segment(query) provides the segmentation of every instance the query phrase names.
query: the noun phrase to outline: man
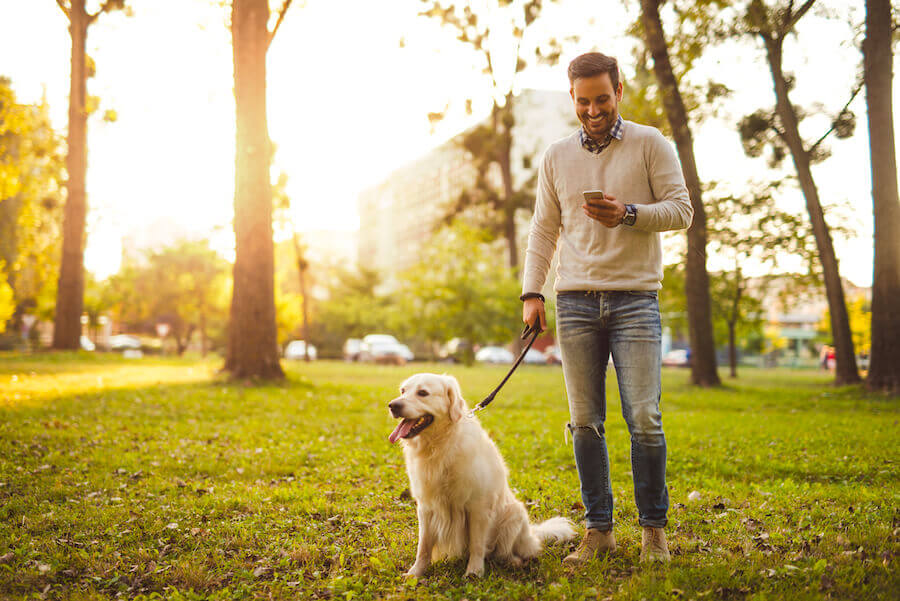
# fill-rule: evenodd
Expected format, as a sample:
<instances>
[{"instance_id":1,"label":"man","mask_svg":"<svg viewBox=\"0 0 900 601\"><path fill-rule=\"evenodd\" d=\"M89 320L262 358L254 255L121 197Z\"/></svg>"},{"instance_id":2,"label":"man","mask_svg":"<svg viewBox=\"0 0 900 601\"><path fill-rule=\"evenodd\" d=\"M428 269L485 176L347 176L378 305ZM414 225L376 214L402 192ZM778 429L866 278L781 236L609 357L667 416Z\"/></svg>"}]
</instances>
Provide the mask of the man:
<instances>
[{"instance_id":1,"label":"man","mask_svg":"<svg viewBox=\"0 0 900 601\"><path fill-rule=\"evenodd\" d=\"M692 210L680 166L673 149L657 129L622 120L617 109L624 93L616 59L598 53L584 53L569 64L570 92L581 129L551 145L543 156L523 275L523 320L532 324L539 316L542 329L546 327L542 290L558 239L560 250L555 288L557 295L557 327L571 420L568 427L572 434L587 528L582 544L563 561L572 567L615 549L612 491L604 426L606 414L605 383L608 358L612 354L620 391L622 411L631 435L631 457L636 503L643 532L641 560L670 560L663 528L667 524L668 494L665 479L666 445L660 414L661 329L657 293L661 287L662 269L660 232L690 227ZM586 200L583 192L603 190L592 199Z\"/></svg>"}]
</instances>

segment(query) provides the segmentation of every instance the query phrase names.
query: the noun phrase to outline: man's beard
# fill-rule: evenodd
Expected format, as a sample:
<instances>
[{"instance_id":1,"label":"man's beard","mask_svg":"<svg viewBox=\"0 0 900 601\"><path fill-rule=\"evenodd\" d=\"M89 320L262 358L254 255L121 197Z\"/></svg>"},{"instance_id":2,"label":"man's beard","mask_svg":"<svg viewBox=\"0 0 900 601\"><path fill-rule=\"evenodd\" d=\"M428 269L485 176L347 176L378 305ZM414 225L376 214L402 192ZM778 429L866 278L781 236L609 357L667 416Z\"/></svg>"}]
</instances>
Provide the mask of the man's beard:
<instances>
[{"instance_id":1,"label":"man's beard","mask_svg":"<svg viewBox=\"0 0 900 601\"><path fill-rule=\"evenodd\" d=\"M602 116L603 129L598 131L595 126L592 126L589 117L587 113L582 114L580 119L585 132L593 139L597 142L603 142L610 134L616 119L617 113L613 112L611 113L603 113L597 116Z\"/></svg>"}]
</instances>

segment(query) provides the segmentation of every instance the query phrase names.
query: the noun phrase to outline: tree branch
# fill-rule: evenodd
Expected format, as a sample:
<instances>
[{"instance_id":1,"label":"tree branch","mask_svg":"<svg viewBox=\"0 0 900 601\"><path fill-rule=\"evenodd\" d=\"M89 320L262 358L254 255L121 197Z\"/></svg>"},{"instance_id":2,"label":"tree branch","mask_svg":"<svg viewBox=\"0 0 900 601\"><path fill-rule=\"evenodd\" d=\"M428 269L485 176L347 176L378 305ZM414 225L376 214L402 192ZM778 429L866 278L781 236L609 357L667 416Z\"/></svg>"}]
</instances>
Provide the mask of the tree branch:
<instances>
[{"instance_id":1,"label":"tree branch","mask_svg":"<svg viewBox=\"0 0 900 601\"><path fill-rule=\"evenodd\" d=\"M792 14L788 13L787 19L784 25L783 35L785 35L793 29L796 24L809 10L815 2L817 0L806 0L806 2L796 11L798 12Z\"/></svg>"},{"instance_id":2,"label":"tree branch","mask_svg":"<svg viewBox=\"0 0 900 601\"><path fill-rule=\"evenodd\" d=\"M849 99L842 109L837 113L838 117L848 110L849 106L862 89L864 84L864 79L860 77ZM811 155L816 149L836 128L834 121L833 121L832 125L827 132L820 137L809 149L808 151Z\"/></svg>"},{"instance_id":3,"label":"tree branch","mask_svg":"<svg viewBox=\"0 0 900 601\"><path fill-rule=\"evenodd\" d=\"M57 3L60 8L68 19L71 19L70 14L69 8L65 5L63 0L56 0Z\"/></svg>"},{"instance_id":4,"label":"tree branch","mask_svg":"<svg viewBox=\"0 0 900 601\"><path fill-rule=\"evenodd\" d=\"M269 36L267 47L270 46L285 16L288 9L292 2L292 0L285 0L273 29L270 33Z\"/></svg>"},{"instance_id":5,"label":"tree branch","mask_svg":"<svg viewBox=\"0 0 900 601\"><path fill-rule=\"evenodd\" d=\"M87 21L89 25L93 23L98 18L100 14L105 12L112 8L115 4L119 4L119 0L105 0L99 9L93 14L88 14Z\"/></svg>"}]
</instances>

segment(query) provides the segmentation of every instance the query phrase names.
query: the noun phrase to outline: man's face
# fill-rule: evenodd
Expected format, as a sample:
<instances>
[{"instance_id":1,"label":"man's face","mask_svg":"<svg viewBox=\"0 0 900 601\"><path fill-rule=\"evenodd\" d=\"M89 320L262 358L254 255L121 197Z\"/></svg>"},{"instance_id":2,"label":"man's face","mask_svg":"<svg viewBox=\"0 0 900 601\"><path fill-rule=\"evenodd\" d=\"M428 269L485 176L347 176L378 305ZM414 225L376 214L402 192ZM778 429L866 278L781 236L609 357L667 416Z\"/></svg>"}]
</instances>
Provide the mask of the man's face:
<instances>
[{"instance_id":1,"label":"man's face","mask_svg":"<svg viewBox=\"0 0 900 601\"><path fill-rule=\"evenodd\" d=\"M616 122L618 115L618 104L622 97L623 86L620 80L617 89L613 88L608 72L596 76L576 79L573 83L570 92L578 119L582 123L587 134L594 140L598 142L603 142Z\"/></svg>"}]
</instances>

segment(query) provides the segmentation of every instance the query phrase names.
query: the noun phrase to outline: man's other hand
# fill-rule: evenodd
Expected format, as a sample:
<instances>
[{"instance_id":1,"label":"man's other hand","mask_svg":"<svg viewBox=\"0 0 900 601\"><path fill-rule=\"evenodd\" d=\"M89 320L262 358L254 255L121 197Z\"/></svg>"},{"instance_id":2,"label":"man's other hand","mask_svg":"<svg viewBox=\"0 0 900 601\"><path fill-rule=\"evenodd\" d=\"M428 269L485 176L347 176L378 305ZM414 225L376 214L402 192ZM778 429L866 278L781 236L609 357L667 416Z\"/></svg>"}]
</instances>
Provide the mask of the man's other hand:
<instances>
[{"instance_id":1,"label":"man's other hand","mask_svg":"<svg viewBox=\"0 0 900 601\"><path fill-rule=\"evenodd\" d=\"M598 221L605 226L609 228L615 227L621 224L626 212L624 203L617 201L615 197L605 193L604 199L593 198L586 201L582 206L585 213L588 217Z\"/></svg>"},{"instance_id":2,"label":"man's other hand","mask_svg":"<svg viewBox=\"0 0 900 601\"><path fill-rule=\"evenodd\" d=\"M524 301L523 308L523 322L528 325L533 325L537 317L540 317L541 332L547 329L546 323L544 303L540 298L529 298Z\"/></svg>"}]
</instances>

